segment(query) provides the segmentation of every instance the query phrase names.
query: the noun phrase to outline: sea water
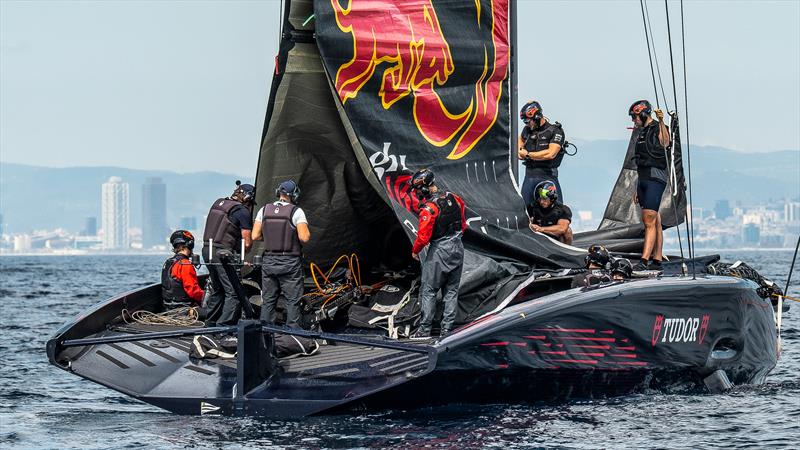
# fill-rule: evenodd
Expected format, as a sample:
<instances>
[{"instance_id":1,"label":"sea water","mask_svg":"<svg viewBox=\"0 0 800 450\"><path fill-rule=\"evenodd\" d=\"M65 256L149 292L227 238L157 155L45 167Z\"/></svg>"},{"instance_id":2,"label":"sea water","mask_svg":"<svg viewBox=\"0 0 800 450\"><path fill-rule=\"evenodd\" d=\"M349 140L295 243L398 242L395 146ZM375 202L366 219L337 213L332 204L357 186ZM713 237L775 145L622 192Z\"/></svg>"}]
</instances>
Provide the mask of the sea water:
<instances>
[{"instance_id":1,"label":"sea water","mask_svg":"<svg viewBox=\"0 0 800 450\"><path fill-rule=\"evenodd\" d=\"M379 448L501 448L561 447L572 448L705 448L800 447L800 303L792 303L792 310L783 317L783 352L780 361L762 386L738 386L723 395L641 393L617 398L550 404L453 405L407 411L397 410L315 417L289 421L246 418L179 416L142 403L47 364L45 342L60 325L93 304L113 295L158 281L164 256L9 256L0 258L0 447L37 448ZM723 260L732 262L740 258L756 268L761 274L783 285L788 273L792 251L748 252L723 252ZM800 268L795 269L791 292L800 298Z\"/></svg>"}]
</instances>

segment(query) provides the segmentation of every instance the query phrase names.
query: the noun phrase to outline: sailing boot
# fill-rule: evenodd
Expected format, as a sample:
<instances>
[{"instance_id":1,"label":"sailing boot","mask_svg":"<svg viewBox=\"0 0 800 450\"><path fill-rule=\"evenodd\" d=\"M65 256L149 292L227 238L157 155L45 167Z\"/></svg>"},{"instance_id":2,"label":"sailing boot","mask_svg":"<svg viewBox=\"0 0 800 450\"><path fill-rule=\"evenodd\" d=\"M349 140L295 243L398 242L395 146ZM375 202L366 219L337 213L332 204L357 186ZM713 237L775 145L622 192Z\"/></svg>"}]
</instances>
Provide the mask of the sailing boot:
<instances>
[{"instance_id":1,"label":"sailing boot","mask_svg":"<svg viewBox=\"0 0 800 450\"><path fill-rule=\"evenodd\" d=\"M640 260L637 264L633 266L632 271L635 272L641 272L649 270L648 268L648 264L646 260Z\"/></svg>"}]
</instances>

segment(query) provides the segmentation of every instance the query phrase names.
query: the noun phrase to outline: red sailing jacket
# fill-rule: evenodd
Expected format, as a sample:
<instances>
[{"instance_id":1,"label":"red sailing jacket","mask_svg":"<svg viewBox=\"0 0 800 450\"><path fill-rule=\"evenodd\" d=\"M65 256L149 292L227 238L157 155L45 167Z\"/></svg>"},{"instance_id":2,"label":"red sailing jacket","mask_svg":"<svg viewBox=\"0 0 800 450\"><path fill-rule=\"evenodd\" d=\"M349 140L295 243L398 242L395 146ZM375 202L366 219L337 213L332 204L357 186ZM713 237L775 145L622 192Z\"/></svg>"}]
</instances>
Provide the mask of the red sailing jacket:
<instances>
[{"instance_id":1,"label":"red sailing jacket","mask_svg":"<svg viewBox=\"0 0 800 450\"><path fill-rule=\"evenodd\" d=\"M199 304L203 300L204 291L199 287L196 271L194 267L189 260L183 260L179 261L173 265L171 272L171 276L180 281L186 294L195 302Z\"/></svg>"},{"instance_id":2,"label":"red sailing jacket","mask_svg":"<svg viewBox=\"0 0 800 450\"><path fill-rule=\"evenodd\" d=\"M435 201L429 200L420 209L418 229L418 233L411 252L417 255L430 241L434 231L436 220L440 213L439 208ZM465 205L462 199L455 194L447 192L445 195L452 195L459 207L461 215L461 232L467 229L467 223L465 217Z\"/></svg>"}]
</instances>

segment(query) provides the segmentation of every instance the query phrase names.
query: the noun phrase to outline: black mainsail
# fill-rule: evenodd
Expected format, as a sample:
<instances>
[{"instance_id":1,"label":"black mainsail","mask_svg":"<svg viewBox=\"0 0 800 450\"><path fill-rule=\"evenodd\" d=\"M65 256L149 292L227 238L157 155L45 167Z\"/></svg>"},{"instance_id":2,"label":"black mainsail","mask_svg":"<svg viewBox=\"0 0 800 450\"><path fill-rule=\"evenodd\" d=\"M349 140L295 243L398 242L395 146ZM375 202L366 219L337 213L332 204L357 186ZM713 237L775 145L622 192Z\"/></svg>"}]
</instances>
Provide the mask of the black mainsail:
<instances>
[{"instance_id":1,"label":"black mainsail","mask_svg":"<svg viewBox=\"0 0 800 450\"><path fill-rule=\"evenodd\" d=\"M271 200L275 185L284 178L296 178L303 192L301 203L308 213L313 241L305 250L306 258L324 265L343 253L356 252L372 264L408 264L411 239L415 234L417 200L409 193L407 181L413 171L426 166L436 171L438 185L460 194L468 204L469 228L464 241L475 257L517 262L540 267L576 267L582 264L583 252L527 231L527 217L510 168L516 161L511 152L509 4L507 0L460 1L354 2L320 0L313 3L288 1L284 16L284 29L269 105L257 176L258 203Z\"/></svg>"}]
</instances>

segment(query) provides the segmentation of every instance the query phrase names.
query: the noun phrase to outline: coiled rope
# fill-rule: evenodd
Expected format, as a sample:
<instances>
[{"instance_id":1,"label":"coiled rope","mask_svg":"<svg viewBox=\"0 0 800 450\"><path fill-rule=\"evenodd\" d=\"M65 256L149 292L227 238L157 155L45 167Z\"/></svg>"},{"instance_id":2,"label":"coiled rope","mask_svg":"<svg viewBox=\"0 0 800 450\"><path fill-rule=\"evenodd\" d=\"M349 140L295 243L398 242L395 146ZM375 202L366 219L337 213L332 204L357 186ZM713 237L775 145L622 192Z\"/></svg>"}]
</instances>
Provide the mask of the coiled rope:
<instances>
[{"instance_id":1,"label":"coiled rope","mask_svg":"<svg viewBox=\"0 0 800 450\"><path fill-rule=\"evenodd\" d=\"M180 307L160 313L155 313L148 311L142 310L131 312L125 309L122 312L123 321L127 324L131 324L135 323L145 325L164 325L186 327L201 327L206 326L204 322L199 320L196 308L192 307Z\"/></svg>"}]
</instances>

